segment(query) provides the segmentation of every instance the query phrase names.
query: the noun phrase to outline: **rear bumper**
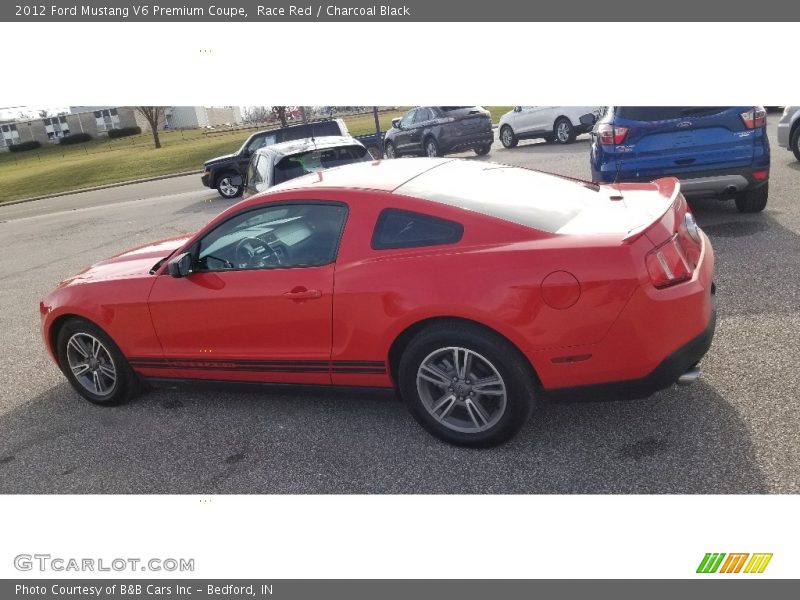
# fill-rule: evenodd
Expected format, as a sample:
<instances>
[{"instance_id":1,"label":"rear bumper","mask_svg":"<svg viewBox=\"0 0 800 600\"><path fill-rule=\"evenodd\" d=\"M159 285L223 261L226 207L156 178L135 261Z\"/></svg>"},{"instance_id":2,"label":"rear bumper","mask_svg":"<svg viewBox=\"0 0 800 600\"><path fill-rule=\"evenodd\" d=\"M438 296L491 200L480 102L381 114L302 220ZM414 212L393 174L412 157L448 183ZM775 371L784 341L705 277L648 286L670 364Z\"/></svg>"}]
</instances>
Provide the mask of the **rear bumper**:
<instances>
[{"instance_id":1,"label":"rear bumper","mask_svg":"<svg viewBox=\"0 0 800 600\"><path fill-rule=\"evenodd\" d=\"M469 150L474 148L493 144L494 140L494 134L492 129L462 136L443 136L438 141L440 145L440 149L442 153L448 153Z\"/></svg>"},{"instance_id":2,"label":"rear bumper","mask_svg":"<svg viewBox=\"0 0 800 600\"><path fill-rule=\"evenodd\" d=\"M738 193L750 189L754 189L766 184L769 178L757 179L753 176L753 172L764 171L769 171L769 165L765 166L701 171L683 174L678 173L664 176L671 176L679 179L683 195L688 198L711 197L717 197L732 193ZM659 177L621 177L619 181L624 182L650 181Z\"/></svg>"},{"instance_id":3,"label":"rear bumper","mask_svg":"<svg viewBox=\"0 0 800 600\"><path fill-rule=\"evenodd\" d=\"M637 399L645 398L676 383L679 377L698 363L710 348L715 330L716 322L716 311L712 311L711 318L706 328L702 333L668 356L650 373L644 377L637 379L568 388L560 388L553 390L542 390L542 396L548 400L568 400L599 401Z\"/></svg>"}]
</instances>

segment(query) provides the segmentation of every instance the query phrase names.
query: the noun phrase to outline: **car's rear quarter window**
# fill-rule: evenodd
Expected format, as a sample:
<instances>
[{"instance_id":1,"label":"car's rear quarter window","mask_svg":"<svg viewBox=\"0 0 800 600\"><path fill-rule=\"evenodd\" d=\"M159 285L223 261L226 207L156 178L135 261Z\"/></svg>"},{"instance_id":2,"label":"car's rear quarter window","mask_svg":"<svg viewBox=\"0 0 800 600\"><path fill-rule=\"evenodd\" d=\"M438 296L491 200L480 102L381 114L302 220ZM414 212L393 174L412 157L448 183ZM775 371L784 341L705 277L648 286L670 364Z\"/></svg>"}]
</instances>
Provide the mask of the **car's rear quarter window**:
<instances>
[{"instance_id":1,"label":"car's rear quarter window","mask_svg":"<svg viewBox=\"0 0 800 600\"><path fill-rule=\"evenodd\" d=\"M463 227L460 223L416 212L397 209L384 209L378 217L371 244L373 249L379 250L430 246L457 243L463 236Z\"/></svg>"}]
</instances>

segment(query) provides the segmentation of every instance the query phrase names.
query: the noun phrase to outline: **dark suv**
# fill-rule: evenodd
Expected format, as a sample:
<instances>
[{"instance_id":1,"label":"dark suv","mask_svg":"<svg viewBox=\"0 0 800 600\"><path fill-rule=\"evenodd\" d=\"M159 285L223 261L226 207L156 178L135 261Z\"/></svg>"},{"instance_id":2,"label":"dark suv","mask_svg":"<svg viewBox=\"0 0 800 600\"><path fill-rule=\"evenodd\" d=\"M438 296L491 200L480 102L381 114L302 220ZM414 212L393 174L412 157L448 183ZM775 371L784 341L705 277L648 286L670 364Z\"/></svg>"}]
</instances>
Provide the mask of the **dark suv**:
<instances>
[{"instance_id":1,"label":"dark suv","mask_svg":"<svg viewBox=\"0 0 800 600\"><path fill-rule=\"evenodd\" d=\"M347 126L340 118L311 123L292 125L286 127L263 131L252 134L236 152L208 160L204 164L204 172L201 179L204 186L217 189L220 195L225 198L233 198L241 194L243 190L242 180L247 170L251 157L256 150L277 143L307 138L329 136L349 136Z\"/></svg>"},{"instance_id":2,"label":"dark suv","mask_svg":"<svg viewBox=\"0 0 800 600\"><path fill-rule=\"evenodd\" d=\"M395 158L404 155L425 155L431 157L441 156L445 154L473 150L479 155L485 155L489 153L494 138L490 113L480 106L445 106L441 107L416 107L400 118L393 119L391 128L386 134L384 141L384 153L387 158Z\"/></svg>"},{"instance_id":3,"label":"dark suv","mask_svg":"<svg viewBox=\"0 0 800 600\"><path fill-rule=\"evenodd\" d=\"M593 129L590 159L593 180L604 182L647 181L666 176L675 176L680 180L682 193L687 197L716 197L724 200L734 199L739 212L759 212L767 205L770 151L766 130L766 110L760 106L718 107L701 106L689 107L650 107L605 107Z\"/></svg>"}]
</instances>

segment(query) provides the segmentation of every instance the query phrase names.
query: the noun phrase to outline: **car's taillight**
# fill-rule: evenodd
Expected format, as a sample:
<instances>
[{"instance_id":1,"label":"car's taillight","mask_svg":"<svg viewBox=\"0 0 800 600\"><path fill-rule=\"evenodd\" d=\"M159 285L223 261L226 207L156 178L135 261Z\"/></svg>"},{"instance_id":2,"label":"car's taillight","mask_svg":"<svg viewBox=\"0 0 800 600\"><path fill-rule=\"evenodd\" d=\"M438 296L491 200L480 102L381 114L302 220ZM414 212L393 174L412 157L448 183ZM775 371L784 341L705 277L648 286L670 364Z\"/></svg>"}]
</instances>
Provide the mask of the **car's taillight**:
<instances>
[{"instance_id":1,"label":"car's taillight","mask_svg":"<svg viewBox=\"0 0 800 600\"><path fill-rule=\"evenodd\" d=\"M627 135L628 129L627 127L621 127L608 124L601 124L598 128L598 133L600 144L607 145L617 145L622 143Z\"/></svg>"},{"instance_id":2,"label":"car's taillight","mask_svg":"<svg viewBox=\"0 0 800 600\"><path fill-rule=\"evenodd\" d=\"M690 279L692 275L692 269L686 257L676 234L668 240L647 254L646 265L653 285L659 289L669 287Z\"/></svg>"},{"instance_id":3,"label":"car's taillight","mask_svg":"<svg viewBox=\"0 0 800 600\"><path fill-rule=\"evenodd\" d=\"M741 113L741 117L745 125L748 129L752 129L766 126L766 119L767 111L762 107L753 107L751 110Z\"/></svg>"}]
</instances>

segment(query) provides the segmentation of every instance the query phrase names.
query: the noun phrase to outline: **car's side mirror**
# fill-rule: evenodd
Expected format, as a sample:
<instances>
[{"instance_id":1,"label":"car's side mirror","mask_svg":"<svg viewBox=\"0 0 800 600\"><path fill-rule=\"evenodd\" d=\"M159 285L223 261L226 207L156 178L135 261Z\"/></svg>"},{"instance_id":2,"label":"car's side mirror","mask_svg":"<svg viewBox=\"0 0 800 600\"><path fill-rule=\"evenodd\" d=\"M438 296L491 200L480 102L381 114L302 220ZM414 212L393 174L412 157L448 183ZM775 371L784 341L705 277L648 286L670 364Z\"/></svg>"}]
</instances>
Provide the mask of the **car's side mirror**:
<instances>
[{"instance_id":1,"label":"car's side mirror","mask_svg":"<svg viewBox=\"0 0 800 600\"><path fill-rule=\"evenodd\" d=\"M397 129L401 129L400 123L401 119L399 118L393 118L391 122L393 127Z\"/></svg>"},{"instance_id":2,"label":"car's side mirror","mask_svg":"<svg viewBox=\"0 0 800 600\"><path fill-rule=\"evenodd\" d=\"M167 266L167 271L170 276L177 278L185 277L192 272L193 260L192 254L189 252L185 252L170 260Z\"/></svg>"},{"instance_id":3,"label":"car's side mirror","mask_svg":"<svg viewBox=\"0 0 800 600\"><path fill-rule=\"evenodd\" d=\"M579 120L581 124L585 126L589 126L594 125L597 119L596 115L593 113L588 113L581 116Z\"/></svg>"}]
</instances>

